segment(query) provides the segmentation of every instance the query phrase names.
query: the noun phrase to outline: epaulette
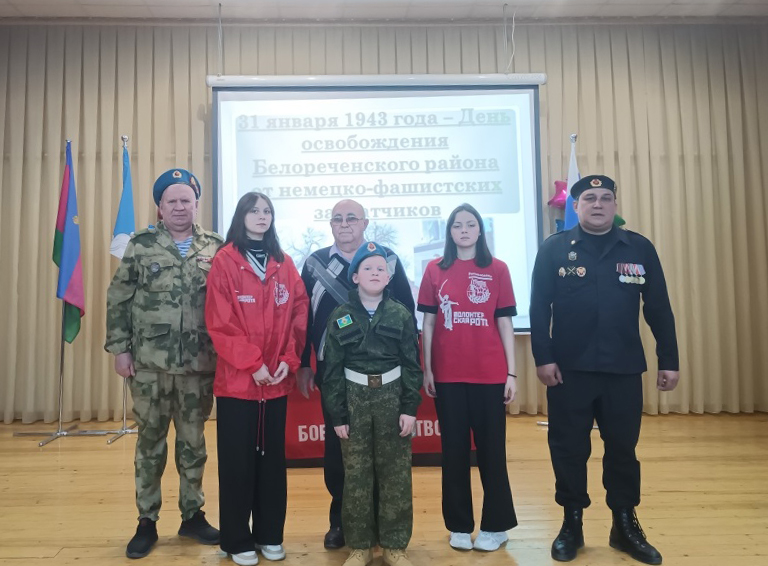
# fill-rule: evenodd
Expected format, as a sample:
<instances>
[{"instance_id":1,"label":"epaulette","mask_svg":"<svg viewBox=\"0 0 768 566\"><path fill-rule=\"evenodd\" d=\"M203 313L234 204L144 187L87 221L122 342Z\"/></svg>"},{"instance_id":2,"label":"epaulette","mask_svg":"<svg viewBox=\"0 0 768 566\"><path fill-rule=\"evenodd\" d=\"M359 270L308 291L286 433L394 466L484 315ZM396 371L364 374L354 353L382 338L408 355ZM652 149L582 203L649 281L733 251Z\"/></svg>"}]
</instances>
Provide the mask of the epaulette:
<instances>
[{"instance_id":1,"label":"epaulette","mask_svg":"<svg viewBox=\"0 0 768 566\"><path fill-rule=\"evenodd\" d=\"M137 231L132 234L131 238L135 238L146 234L155 234L157 230L155 226L150 224L147 228L140 230Z\"/></svg>"}]
</instances>

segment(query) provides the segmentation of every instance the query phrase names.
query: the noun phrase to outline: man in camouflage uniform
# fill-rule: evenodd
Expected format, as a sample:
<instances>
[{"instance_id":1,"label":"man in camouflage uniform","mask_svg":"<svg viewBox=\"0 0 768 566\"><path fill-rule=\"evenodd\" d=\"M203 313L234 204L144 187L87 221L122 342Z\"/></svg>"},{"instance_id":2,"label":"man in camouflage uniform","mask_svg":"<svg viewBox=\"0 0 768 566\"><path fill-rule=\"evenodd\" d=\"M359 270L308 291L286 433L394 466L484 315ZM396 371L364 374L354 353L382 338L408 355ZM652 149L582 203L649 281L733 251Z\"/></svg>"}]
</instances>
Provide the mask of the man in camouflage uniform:
<instances>
[{"instance_id":1,"label":"man in camouflage uniform","mask_svg":"<svg viewBox=\"0 0 768 566\"><path fill-rule=\"evenodd\" d=\"M341 440L345 474L342 509L342 520L347 546L353 549L344 566L364 566L372 560L371 548L378 544L384 549L383 561L391 566L410 566L405 550L411 538L413 519L411 463L411 438L417 408L421 400L419 389L423 379L417 349L417 340L411 314L403 305L389 298L386 250L377 244L370 242L357 250L348 272L359 288L349 291L349 301L334 310L328 321L324 354L326 367L322 389L322 396L336 433ZM378 516L374 517L374 481L378 486L379 499Z\"/></svg>"},{"instance_id":2,"label":"man in camouflage uniform","mask_svg":"<svg viewBox=\"0 0 768 566\"><path fill-rule=\"evenodd\" d=\"M129 243L108 290L106 350L115 355L115 371L130 382L138 433L135 458L136 501L139 512L139 525L125 552L129 558L140 558L147 555L158 538L156 527L162 500L161 479L167 460L167 436L171 419L176 431L175 460L180 477L179 506L182 518L179 534L206 544L219 544L219 532L208 523L201 509L204 503L202 477L207 456L204 435L204 424L211 412L213 401L212 392L216 358L204 321L205 287L212 260L222 240L217 234L203 230L195 223L200 193L199 181L185 169L175 169L162 174L154 184L153 195L163 220L158 225L136 233Z\"/></svg>"}]
</instances>

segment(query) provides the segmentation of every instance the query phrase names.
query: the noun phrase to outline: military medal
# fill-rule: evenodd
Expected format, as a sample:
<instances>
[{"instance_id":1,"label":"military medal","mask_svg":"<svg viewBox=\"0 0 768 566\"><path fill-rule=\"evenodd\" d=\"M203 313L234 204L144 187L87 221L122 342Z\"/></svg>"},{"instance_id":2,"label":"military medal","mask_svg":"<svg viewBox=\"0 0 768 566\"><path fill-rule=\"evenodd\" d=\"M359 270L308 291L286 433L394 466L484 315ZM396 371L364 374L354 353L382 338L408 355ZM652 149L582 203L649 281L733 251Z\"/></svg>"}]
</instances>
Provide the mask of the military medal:
<instances>
[{"instance_id":1,"label":"military medal","mask_svg":"<svg viewBox=\"0 0 768 566\"><path fill-rule=\"evenodd\" d=\"M150 270L152 273L156 273L159 272L160 268L160 267L159 263L155 262L153 262L150 266Z\"/></svg>"},{"instance_id":2,"label":"military medal","mask_svg":"<svg viewBox=\"0 0 768 566\"><path fill-rule=\"evenodd\" d=\"M564 267L560 267L558 271L558 275L561 277L565 277L566 275L566 271Z\"/></svg>"},{"instance_id":3,"label":"military medal","mask_svg":"<svg viewBox=\"0 0 768 566\"><path fill-rule=\"evenodd\" d=\"M583 278L586 274L586 268L582 266L576 268L576 273L578 277Z\"/></svg>"},{"instance_id":4,"label":"military medal","mask_svg":"<svg viewBox=\"0 0 768 566\"><path fill-rule=\"evenodd\" d=\"M617 263L616 271L620 274L619 281L623 283L638 284L642 285L645 284L646 280L644 276L645 272L643 265L630 263Z\"/></svg>"},{"instance_id":5,"label":"military medal","mask_svg":"<svg viewBox=\"0 0 768 566\"><path fill-rule=\"evenodd\" d=\"M577 258L577 254L575 251L571 251L568 255L568 259L571 261L575 261Z\"/></svg>"},{"instance_id":6,"label":"military medal","mask_svg":"<svg viewBox=\"0 0 768 566\"><path fill-rule=\"evenodd\" d=\"M641 285L645 283L645 277L644 279L645 271L644 267L640 264L637 265L639 275L638 282Z\"/></svg>"}]
</instances>

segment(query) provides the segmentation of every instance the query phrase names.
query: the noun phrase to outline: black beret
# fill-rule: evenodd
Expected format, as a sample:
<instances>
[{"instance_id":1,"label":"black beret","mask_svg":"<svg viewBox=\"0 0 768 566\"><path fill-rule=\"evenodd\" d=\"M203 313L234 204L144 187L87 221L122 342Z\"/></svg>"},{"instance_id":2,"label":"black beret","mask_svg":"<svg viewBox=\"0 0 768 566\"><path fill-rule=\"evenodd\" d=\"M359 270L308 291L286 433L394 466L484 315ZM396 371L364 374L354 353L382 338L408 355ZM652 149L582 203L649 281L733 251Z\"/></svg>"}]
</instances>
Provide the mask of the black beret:
<instances>
[{"instance_id":1,"label":"black beret","mask_svg":"<svg viewBox=\"0 0 768 566\"><path fill-rule=\"evenodd\" d=\"M591 175L583 177L573 184L570 190L570 196L576 201L582 193L590 189L607 189L616 194L616 183L610 178L603 175Z\"/></svg>"}]
</instances>

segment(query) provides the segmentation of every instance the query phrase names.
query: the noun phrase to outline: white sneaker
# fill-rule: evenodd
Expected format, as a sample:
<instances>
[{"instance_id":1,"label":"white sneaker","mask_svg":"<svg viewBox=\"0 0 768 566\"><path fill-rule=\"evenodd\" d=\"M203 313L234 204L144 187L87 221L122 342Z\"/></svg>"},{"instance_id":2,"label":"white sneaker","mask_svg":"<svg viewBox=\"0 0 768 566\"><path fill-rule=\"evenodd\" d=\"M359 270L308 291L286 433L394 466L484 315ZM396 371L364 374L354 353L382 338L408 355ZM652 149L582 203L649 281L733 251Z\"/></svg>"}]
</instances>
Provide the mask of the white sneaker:
<instances>
[{"instance_id":1,"label":"white sneaker","mask_svg":"<svg viewBox=\"0 0 768 566\"><path fill-rule=\"evenodd\" d=\"M506 532L489 532L480 530L474 544L474 549L484 551L494 551L498 549L509 540L509 538Z\"/></svg>"},{"instance_id":2,"label":"white sneaker","mask_svg":"<svg viewBox=\"0 0 768 566\"><path fill-rule=\"evenodd\" d=\"M252 566L257 565L259 560L256 551L247 551L231 555L233 561L240 566Z\"/></svg>"},{"instance_id":3,"label":"white sneaker","mask_svg":"<svg viewBox=\"0 0 768 566\"><path fill-rule=\"evenodd\" d=\"M464 550L471 550L473 546L470 533L451 532L450 536L449 545L455 549Z\"/></svg>"},{"instance_id":4,"label":"white sneaker","mask_svg":"<svg viewBox=\"0 0 768 566\"><path fill-rule=\"evenodd\" d=\"M285 551L282 545L260 545L256 544L256 549L260 551L265 559L273 561L277 561L285 559L286 555Z\"/></svg>"}]
</instances>

